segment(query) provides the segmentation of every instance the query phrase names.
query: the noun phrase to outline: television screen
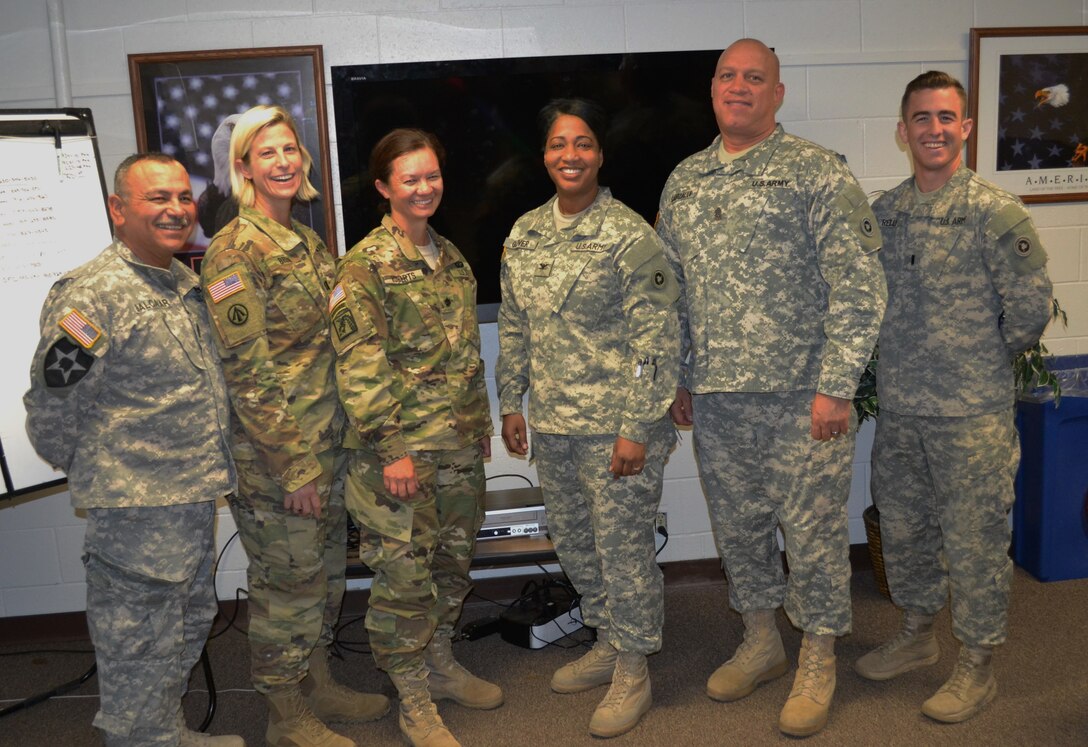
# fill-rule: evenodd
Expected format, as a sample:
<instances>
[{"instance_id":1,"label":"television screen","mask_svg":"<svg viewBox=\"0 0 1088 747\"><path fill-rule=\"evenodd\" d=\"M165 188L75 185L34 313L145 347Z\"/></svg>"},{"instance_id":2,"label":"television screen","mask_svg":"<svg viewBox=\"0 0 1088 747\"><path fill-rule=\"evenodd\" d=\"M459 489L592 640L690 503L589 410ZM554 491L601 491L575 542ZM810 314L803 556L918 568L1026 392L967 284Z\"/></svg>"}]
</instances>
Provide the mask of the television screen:
<instances>
[{"instance_id":1,"label":"television screen","mask_svg":"<svg viewBox=\"0 0 1088 747\"><path fill-rule=\"evenodd\" d=\"M718 132L708 94L719 51L709 51L615 54L473 60L373 65L333 66L332 79L338 159L346 246L352 247L380 222L379 199L367 167L371 148L384 134L395 127L417 127L434 132L448 152L444 169L445 194L431 226L458 246L472 266L477 279L480 321L493 321L499 300L499 265L503 243L517 217L547 201L555 192L543 166L543 142L535 124L538 111L553 97L582 97L596 100L609 113L600 181L619 199L653 223L664 181L679 161L709 144Z\"/></svg>"}]
</instances>

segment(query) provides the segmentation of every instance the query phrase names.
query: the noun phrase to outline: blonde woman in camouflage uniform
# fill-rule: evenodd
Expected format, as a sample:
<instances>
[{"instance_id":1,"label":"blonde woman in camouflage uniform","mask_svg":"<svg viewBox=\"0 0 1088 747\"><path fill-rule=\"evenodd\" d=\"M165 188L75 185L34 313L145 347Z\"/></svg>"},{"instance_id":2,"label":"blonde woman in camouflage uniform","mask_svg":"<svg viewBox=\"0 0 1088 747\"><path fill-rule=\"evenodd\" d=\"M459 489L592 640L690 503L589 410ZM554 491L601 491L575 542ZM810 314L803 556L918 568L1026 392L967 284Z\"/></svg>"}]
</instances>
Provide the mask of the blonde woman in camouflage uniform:
<instances>
[{"instance_id":1,"label":"blonde woman in camouflage uniform","mask_svg":"<svg viewBox=\"0 0 1088 747\"><path fill-rule=\"evenodd\" d=\"M468 708L491 709L503 704L502 689L471 674L453 659L451 636L471 585L468 571L483 514L484 478L483 457L490 455L491 424L475 305L476 280L458 249L427 225L441 201L443 148L431 133L398 128L381 139L370 154L370 175L389 212L381 223L343 257L329 303L339 392L350 423L345 445L349 447L346 504L361 527L360 558L375 572L366 623L376 663L391 676L400 696L400 729L416 747L447 747L459 744L442 722L433 701L448 698Z\"/></svg>"},{"instance_id":2,"label":"blonde woman in camouflage uniform","mask_svg":"<svg viewBox=\"0 0 1088 747\"><path fill-rule=\"evenodd\" d=\"M346 747L355 743L325 727L325 721L365 721L381 717L390 707L385 696L355 693L332 680L327 659L345 587L346 519L342 490L343 459L340 444L343 417L335 390L333 349L329 339L327 302L335 261L316 233L289 217L294 199L310 200L318 195L307 178L311 160L289 115L280 107L258 106L239 117L231 137L232 191L239 201L239 216L216 234L202 264L202 281L234 410L232 451L238 465L240 487L230 506L249 559L249 632L255 689L266 696L269 708L268 742L274 745Z\"/></svg>"},{"instance_id":3,"label":"blonde woman in camouflage uniform","mask_svg":"<svg viewBox=\"0 0 1088 747\"><path fill-rule=\"evenodd\" d=\"M612 683L590 720L589 733L602 737L618 736L634 727L652 704L646 656L660 650L663 615L663 581L655 560L654 519L660 502L664 462L676 439L667 414L678 378L679 330L676 307L679 290L660 243L647 223L596 181L603 159L604 114L597 105L577 99L552 101L540 113L545 166L558 191L556 197L518 220L505 243L501 273L502 297L499 319L500 355L497 373L505 445L512 453L527 454L528 440L521 402L527 389L537 464L553 542L563 568L581 595L582 619L599 633L597 643L586 655L556 671L550 685L558 693L574 693Z\"/></svg>"}]
</instances>

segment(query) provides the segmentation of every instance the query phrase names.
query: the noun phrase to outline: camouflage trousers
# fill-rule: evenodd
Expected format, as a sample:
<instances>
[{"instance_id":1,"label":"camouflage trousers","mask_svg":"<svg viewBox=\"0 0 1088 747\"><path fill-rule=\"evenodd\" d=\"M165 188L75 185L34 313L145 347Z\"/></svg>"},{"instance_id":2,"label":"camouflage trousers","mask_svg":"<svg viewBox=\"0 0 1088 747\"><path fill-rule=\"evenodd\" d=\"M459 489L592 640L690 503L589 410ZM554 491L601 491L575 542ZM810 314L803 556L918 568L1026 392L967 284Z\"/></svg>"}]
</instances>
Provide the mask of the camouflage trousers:
<instances>
[{"instance_id":1,"label":"camouflage trousers","mask_svg":"<svg viewBox=\"0 0 1088 747\"><path fill-rule=\"evenodd\" d=\"M995 646L1005 641L1013 561L1007 556L1011 538L1007 515L1014 501L1014 482L1020 454L1013 409L1005 411L969 417L924 417L900 415L882 410L877 421L872 457L872 493L880 515L881 542L890 592L897 606L932 614L942 609L951 594L953 634L967 646Z\"/></svg>"},{"instance_id":2,"label":"camouflage trousers","mask_svg":"<svg viewBox=\"0 0 1088 747\"><path fill-rule=\"evenodd\" d=\"M284 493L260 462L238 460L239 491L229 502L249 563L247 571L250 645L252 658L252 678L255 689L262 693L301 681L307 672L307 659L315 647L331 645L346 586L346 515L343 498L344 451L333 448L319 455L322 471L316 488L322 504L321 518L295 515L284 509Z\"/></svg>"},{"instance_id":3,"label":"camouflage trousers","mask_svg":"<svg viewBox=\"0 0 1088 747\"><path fill-rule=\"evenodd\" d=\"M740 613L783 606L793 624L809 633L843 635L851 630L849 542L847 508L856 430L852 421L850 433L831 441L816 441L810 436L812 391L759 393L708 393L693 396L694 445L717 546L728 576L730 605ZM776 530L782 530L790 573L784 576Z\"/></svg>"},{"instance_id":4,"label":"camouflage trousers","mask_svg":"<svg viewBox=\"0 0 1088 747\"><path fill-rule=\"evenodd\" d=\"M218 607L211 572L215 557L214 533L215 501L172 506L88 509L83 558L87 584L87 620L98 668L100 706L93 722L109 747L179 744L178 715L190 673L200 655Z\"/></svg>"},{"instance_id":5,"label":"camouflage trousers","mask_svg":"<svg viewBox=\"0 0 1088 747\"><path fill-rule=\"evenodd\" d=\"M663 577L655 557L654 525L661 498L664 463L676 440L675 429L667 418L655 425L646 446L645 466L641 474L615 479L608 470L616 437L612 435L577 436L534 433L533 448L546 509L549 532L561 566L581 596L581 614L587 626L608 631L610 642L620 651L648 654L661 650L663 617Z\"/></svg>"},{"instance_id":6,"label":"camouflage trousers","mask_svg":"<svg viewBox=\"0 0 1088 747\"><path fill-rule=\"evenodd\" d=\"M382 670L396 674L410 673L422 660L423 652L433 635L451 636L472 585L469 570L477 535L484 516L485 475L480 447L476 444L460 450L410 451L420 486L414 497L404 501L388 494L384 487L381 466L375 454L364 450L350 450L346 486L346 503L360 530L360 558L374 573L365 623L376 665Z\"/></svg>"}]
</instances>

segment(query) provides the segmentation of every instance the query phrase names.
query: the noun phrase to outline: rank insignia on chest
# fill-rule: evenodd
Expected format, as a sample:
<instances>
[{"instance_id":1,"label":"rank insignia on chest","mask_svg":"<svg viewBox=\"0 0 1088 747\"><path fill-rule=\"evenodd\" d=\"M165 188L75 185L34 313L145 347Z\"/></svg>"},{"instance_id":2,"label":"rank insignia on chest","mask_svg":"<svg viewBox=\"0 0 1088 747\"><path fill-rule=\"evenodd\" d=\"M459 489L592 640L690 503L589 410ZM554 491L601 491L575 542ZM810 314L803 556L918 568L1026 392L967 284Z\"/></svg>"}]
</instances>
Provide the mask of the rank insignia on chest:
<instances>
[{"instance_id":1,"label":"rank insignia on chest","mask_svg":"<svg viewBox=\"0 0 1088 747\"><path fill-rule=\"evenodd\" d=\"M59 321L59 326L84 348L89 349L95 344L101 335L101 331L81 314L78 310L73 308Z\"/></svg>"},{"instance_id":2,"label":"rank insignia on chest","mask_svg":"<svg viewBox=\"0 0 1088 747\"><path fill-rule=\"evenodd\" d=\"M246 285L239 272L235 271L227 275L216 280L209 285L207 289L209 295L213 302L217 303L226 298L245 289Z\"/></svg>"},{"instance_id":3,"label":"rank insignia on chest","mask_svg":"<svg viewBox=\"0 0 1088 747\"><path fill-rule=\"evenodd\" d=\"M534 276L541 277L546 277L550 275L552 267L552 263L549 259L548 261L538 261L534 263Z\"/></svg>"}]
</instances>

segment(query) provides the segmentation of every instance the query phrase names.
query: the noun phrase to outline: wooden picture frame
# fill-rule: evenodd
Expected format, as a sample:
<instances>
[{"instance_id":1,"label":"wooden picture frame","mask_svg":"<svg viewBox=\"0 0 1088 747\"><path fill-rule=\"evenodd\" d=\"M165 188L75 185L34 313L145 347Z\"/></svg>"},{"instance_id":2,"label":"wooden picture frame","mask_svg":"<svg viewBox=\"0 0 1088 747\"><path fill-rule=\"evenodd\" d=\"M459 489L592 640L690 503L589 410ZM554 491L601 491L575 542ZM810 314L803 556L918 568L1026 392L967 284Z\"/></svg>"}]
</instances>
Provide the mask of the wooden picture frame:
<instances>
[{"instance_id":1,"label":"wooden picture frame","mask_svg":"<svg viewBox=\"0 0 1088 747\"><path fill-rule=\"evenodd\" d=\"M970 111L974 121L974 133L968 151L968 165L982 177L1020 196L1026 203L1050 203L1088 200L1088 26L1072 27L1036 27L972 28L970 34Z\"/></svg>"},{"instance_id":2,"label":"wooden picture frame","mask_svg":"<svg viewBox=\"0 0 1088 747\"><path fill-rule=\"evenodd\" d=\"M176 158L188 169L198 204L199 223L185 260L196 271L211 237L236 211L218 184L229 188L229 159L224 152L230 133L222 120L259 104L280 104L293 115L303 144L313 157L310 180L322 195L310 203L296 203L293 217L315 229L333 254L337 255L322 49L321 45L139 54L128 54L128 58L138 150L159 150ZM219 163L219 177L215 175L217 159Z\"/></svg>"}]
</instances>

